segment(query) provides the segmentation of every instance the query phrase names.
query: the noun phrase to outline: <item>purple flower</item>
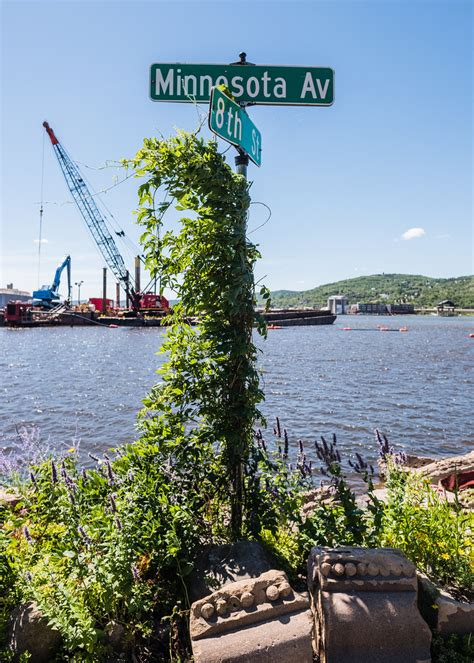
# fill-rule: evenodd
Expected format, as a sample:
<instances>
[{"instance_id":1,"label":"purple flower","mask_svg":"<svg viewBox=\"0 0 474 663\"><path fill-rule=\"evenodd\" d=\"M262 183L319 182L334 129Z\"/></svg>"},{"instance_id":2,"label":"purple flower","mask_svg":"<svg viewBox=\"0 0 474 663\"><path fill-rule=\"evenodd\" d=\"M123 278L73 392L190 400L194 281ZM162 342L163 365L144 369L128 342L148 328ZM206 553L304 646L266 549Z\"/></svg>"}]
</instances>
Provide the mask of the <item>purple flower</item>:
<instances>
[{"instance_id":1,"label":"purple flower","mask_svg":"<svg viewBox=\"0 0 474 663\"><path fill-rule=\"evenodd\" d=\"M117 516L115 519L115 521L117 528L119 532L122 531L123 528L122 525L120 518Z\"/></svg>"},{"instance_id":2,"label":"purple flower","mask_svg":"<svg viewBox=\"0 0 474 663\"><path fill-rule=\"evenodd\" d=\"M115 499L115 497L112 493L109 497L110 505L111 503L111 508L113 513L117 513L117 509Z\"/></svg>"},{"instance_id":3,"label":"purple flower","mask_svg":"<svg viewBox=\"0 0 474 663\"><path fill-rule=\"evenodd\" d=\"M87 545L91 545L92 541L88 535L87 534L83 526L78 526L78 531L81 536L81 537L86 544Z\"/></svg>"},{"instance_id":4,"label":"purple flower","mask_svg":"<svg viewBox=\"0 0 474 663\"><path fill-rule=\"evenodd\" d=\"M281 430L280 421L278 417L276 417L277 433L277 435L280 439L281 437Z\"/></svg>"},{"instance_id":5,"label":"purple flower","mask_svg":"<svg viewBox=\"0 0 474 663\"><path fill-rule=\"evenodd\" d=\"M88 455L90 458L96 462L99 462L99 458L91 453L89 451Z\"/></svg>"},{"instance_id":6,"label":"purple flower","mask_svg":"<svg viewBox=\"0 0 474 663\"><path fill-rule=\"evenodd\" d=\"M110 483L113 483L114 481L114 476L110 461L109 460L107 457L106 461L106 465L108 478Z\"/></svg>"},{"instance_id":7,"label":"purple flower","mask_svg":"<svg viewBox=\"0 0 474 663\"><path fill-rule=\"evenodd\" d=\"M37 482L36 477L33 471L31 471L30 474L30 478L32 482L36 489L38 489L38 485Z\"/></svg>"},{"instance_id":8,"label":"purple flower","mask_svg":"<svg viewBox=\"0 0 474 663\"><path fill-rule=\"evenodd\" d=\"M27 525L26 527L25 525L23 530L26 541L31 545L33 544L33 538L32 538L28 528Z\"/></svg>"},{"instance_id":9,"label":"purple flower","mask_svg":"<svg viewBox=\"0 0 474 663\"><path fill-rule=\"evenodd\" d=\"M58 477L56 465L55 464L53 459L51 462L51 478L53 483L56 484L58 481Z\"/></svg>"},{"instance_id":10,"label":"purple flower","mask_svg":"<svg viewBox=\"0 0 474 663\"><path fill-rule=\"evenodd\" d=\"M131 567L132 574L135 581L139 581L140 577L139 572L135 564L132 564Z\"/></svg>"}]
</instances>

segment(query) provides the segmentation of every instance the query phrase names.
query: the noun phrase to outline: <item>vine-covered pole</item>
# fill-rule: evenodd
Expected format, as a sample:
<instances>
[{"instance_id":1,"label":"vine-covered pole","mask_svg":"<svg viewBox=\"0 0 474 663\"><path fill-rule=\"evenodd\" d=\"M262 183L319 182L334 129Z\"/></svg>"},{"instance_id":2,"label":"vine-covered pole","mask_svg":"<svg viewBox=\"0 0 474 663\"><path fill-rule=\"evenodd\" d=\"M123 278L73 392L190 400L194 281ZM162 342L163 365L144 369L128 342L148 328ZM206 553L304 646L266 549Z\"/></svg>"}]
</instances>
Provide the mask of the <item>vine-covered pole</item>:
<instances>
[{"instance_id":1,"label":"vine-covered pole","mask_svg":"<svg viewBox=\"0 0 474 663\"><path fill-rule=\"evenodd\" d=\"M234 413L235 421L231 424L230 431L241 439L234 439L233 443L227 445L231 455L228 459L231 478L231 533L234 540L241 538L243 523L245 467L248 456L254 424L248 405L247 383L245 376L249 374L248 369L254 360L252 354L253 306L253 273L252 264L248 262L247 249L247 222L249 199L247 207L239 217L240 228L236 228L236 232L241 237L240 248L241 253L240 260L241 269L239 306L235 310L234 319L229 322L234 329L236 343L235 347L241 347L244 353L235 355L235 378L230 391L230 412ZM238 152L235 158L236 172L247 180L247 170L249 158L245 152L237 148Z\"/></svg>"}]
</instances>

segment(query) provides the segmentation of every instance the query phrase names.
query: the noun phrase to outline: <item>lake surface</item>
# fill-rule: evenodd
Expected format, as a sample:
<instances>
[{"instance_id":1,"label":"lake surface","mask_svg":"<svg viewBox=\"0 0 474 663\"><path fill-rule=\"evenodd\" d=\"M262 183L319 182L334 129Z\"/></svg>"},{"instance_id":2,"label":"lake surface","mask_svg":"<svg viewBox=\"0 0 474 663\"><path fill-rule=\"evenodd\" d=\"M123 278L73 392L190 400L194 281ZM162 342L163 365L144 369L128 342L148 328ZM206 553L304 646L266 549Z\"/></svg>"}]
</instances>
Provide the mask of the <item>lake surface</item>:
<instances>
[{"instance_id":1,"label":"lake surface","mask_svg":"<svg viewBox=\"0 0 474 663\"><path fill-rule=\"evenodd\" d=\"M464 453L474 448L473 417L473 375L474 339L468 337L474 330L474 318L339 316L333 326L293 327L269 331L267 341L257 340L261 353L259 361L266 398L262 409L270 424L279 415L295 447L299 438L312 442L321 435L336 434L344 458L359 450L372 463L378 456L373 433L374 427L384 431L396 448L422 455L439 456ZM87 452L98 453L136 438L135 417L143 396L158 379L155 372L163 360L156 355L164 334L160 329L109 328L91 327L87 328L0 329L0 451L8 454L13 447L21 449L27 439L31 444L64 452L70 447L79 445L81 456L87 459ZM396 330L406 324L409 333L379 332L376 325L384 325Z\"/></svg>"}]
</instances>

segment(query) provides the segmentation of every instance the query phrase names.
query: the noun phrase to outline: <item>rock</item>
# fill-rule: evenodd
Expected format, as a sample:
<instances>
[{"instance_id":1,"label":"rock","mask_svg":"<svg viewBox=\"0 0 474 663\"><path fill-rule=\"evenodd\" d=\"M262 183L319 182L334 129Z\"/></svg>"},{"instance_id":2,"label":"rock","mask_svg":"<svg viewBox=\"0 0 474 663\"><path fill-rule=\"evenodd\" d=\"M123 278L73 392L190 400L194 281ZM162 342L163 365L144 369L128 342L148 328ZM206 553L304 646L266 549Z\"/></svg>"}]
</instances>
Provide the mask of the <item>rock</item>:
<instances>
[{"instance_id":1,"label":"rock","mask_svg":"<svg viewBox=\"0 0 474 663\"><path fill-rule=\"evenodd\" d=\"M10 490L8 491L0 487L0 506L12 507L12 508L16 506L21 500L21 496L18 492Z\"/></svg>"},{"instance_id":2,"label":"rock","mask_svg":"<svg viewBox=\"0 0 474 663\"><path fill-rule=\"evenodd\" d=\"M413 469L420 468L429 464L435 461L435 459L429 457L425 457L414 455L408 454L404 454L402 458L398 454L397 456L399 463L402 463L400 467L407 469ZM382 479L386 479L386 470L387 464L384 459L379 459L378 462L379 477Z\"/></svg>"},{"instance_id":3,"label":"rock","mask_svg":"<svg viewBox=\"0 0 474 663\"><path fill-rule=\"evenodd\" d=\"M241 541L236 543L209 547L199 556L189 581L189 592L191 601L195 601L230 583L243 579L256 578L261 574L275 567L277 563L271 554L260 544L254 541Z\"/></svg>"},{"instance_id":4,"label":"rock","mask_svg":"<svg viewBox=\"0 0 474 663\"><path fill-rule=\"evenodd\" d=\"M456 473L460 475L466 474L474 472L474 451L464 455L445 458L438 460L417 469L416 472L429 479L431 483L436 484Z\"/></svg>"},{"instance_id":5,"label":"rock","mask_svg":"<svg viewBox=\"0 0 474 663\"><path fill-rule=\"evenodd\" d=\"M311 517L320 506L335 506L340 504L333 486L328 485L311 489L304 494L303 500L303 504L301 508L301 516L305 519Z\"/></svg>"},{"instance_id":6,"label":"rock","mask_svg":"<svg viewBox=\"0 0 474 663\"><path fill-rule=\"evenodd\" d=\"M30 654L29 663L48 663L53 659L61 641L61 637L60 632L48 625L47 621L42 615L35 602L29 602L14 610L11 617L8 638L8 645L14 656L14 660L18 660L21 654L28 652Z\"/></svg>"},{"instance_id":7,"label":"rock","mask_svg":"<svg viewBox=\"0 0 474 663\"><path fill-rule=\"evenodd\" d=\"M190 620L190 633L195 663L238 663L242 662L269 663L286 662L313 663L312 640L312 620L308 596L295 592L291 587L285 574L281 571L271 570L254 579L247 579L232 583L192 604Z\"/></svg>"},{"instance_id":8,"label":"rock","mask_svg":"<svg viewBox=\"0 0 474 663\"><path fill-rule=\"evenodd\" d=\"M430 625L436 629L442 636L446 637L453 634L464 635L468 635L474 632L474 604L458 600L451 596L445 591L436 585L423 574L418 574L420 597L420 604L425 608Z\"/></svg>"},{"instance_id":9,"label":"rock","mask_svg":"<svg viewBox=\"0 0 474 663\"><path fill-rule=\"evenodd\" d=\"M373 490L373 494L377 499L385 504L389 503L388 502L388 489L384 487L380 487ZM363 494L356 497L356 503L359 508L364 509L369 505L370 501L368 494Z\"/></svg>"},{"instance_id":10,"label":"rock","mask_svg":"<svg viewBox=\"0 0 474 663\"><path fill-rule=\"evenodd\" d=\"M389 497L389 492L387 487L383 487L381 488L377 488L373 490L374 496L381 502L388 505ZM357 496L356 501L358 507L364 509L368 507L370 500L368 494ZM438 495L443 498L449 503L452 504L455 502L455 498L453 494L448 492L443 489L437 489Z\"/></svg>"},{"instance_id":11,"label":"rock","mask_svg":"<svg viewBox=\"0 0 474 663\"><path fill-rule=\"evenodd\" d=\"M126 631L125 627L121 624L114 621L110 621L105 628L105 635L107 643L111 646L114 651L119 651L124 648Z\"/></svg>"},{"instance_id":12,"label":"rock","mask_svg":"<svg viewBox=\"0 0 474 663\"><path fill-rule=\"evenodd\" d=\"M375 549L348 547L334 549L317 547L312 550L308 562L308 580L315 620L316 650L322 663L428 663L430 659L431 632L417 609L417 583L415 566L398 550L385 548Z\"/></svg>"}]
</instances>

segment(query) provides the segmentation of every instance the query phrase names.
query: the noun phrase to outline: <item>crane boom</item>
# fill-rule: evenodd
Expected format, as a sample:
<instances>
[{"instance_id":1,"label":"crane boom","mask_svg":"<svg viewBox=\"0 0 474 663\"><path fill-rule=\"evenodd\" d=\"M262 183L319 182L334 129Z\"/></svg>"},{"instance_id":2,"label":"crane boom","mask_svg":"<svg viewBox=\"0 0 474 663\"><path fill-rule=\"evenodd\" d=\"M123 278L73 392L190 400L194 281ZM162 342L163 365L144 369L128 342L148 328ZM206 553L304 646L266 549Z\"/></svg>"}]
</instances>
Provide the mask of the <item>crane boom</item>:
<instances>
[{"instance_id":1,"label":"crane boom","mask_svg":"<svg viewBox=\"0 0 474 663\"><path fill-rule=\"evenodd\" d=\"M105 261L117 279L122 285L131 298L132 304L135 308L139 299L139 295L130 285L127 271L123 259L107 226L96 204L94 199L82 177L79 170L60 143L49 124L45 121L43 125L48 134L68 187Z\"/></svg>"}]
</instances>

